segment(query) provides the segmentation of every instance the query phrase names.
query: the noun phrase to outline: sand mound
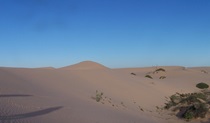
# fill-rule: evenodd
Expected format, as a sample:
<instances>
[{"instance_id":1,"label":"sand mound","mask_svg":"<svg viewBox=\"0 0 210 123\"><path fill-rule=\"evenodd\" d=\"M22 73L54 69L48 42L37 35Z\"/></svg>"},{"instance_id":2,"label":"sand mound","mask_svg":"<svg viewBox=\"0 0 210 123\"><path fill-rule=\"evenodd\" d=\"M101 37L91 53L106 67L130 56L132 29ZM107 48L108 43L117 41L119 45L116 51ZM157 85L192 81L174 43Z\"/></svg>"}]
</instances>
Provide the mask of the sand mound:
<instances>
[{"instance_id":1,"label":"sand mound","mask_svg":"<svg viewBox=\"0 0 210 123\"><path fill-rule=\"evenodd\" d=\"M91 61L85 61L72 65L60 68L60 69L65 70L84 70L99 69L108 69L108 68L98 63Z\"/></svg>"}]
</instances>

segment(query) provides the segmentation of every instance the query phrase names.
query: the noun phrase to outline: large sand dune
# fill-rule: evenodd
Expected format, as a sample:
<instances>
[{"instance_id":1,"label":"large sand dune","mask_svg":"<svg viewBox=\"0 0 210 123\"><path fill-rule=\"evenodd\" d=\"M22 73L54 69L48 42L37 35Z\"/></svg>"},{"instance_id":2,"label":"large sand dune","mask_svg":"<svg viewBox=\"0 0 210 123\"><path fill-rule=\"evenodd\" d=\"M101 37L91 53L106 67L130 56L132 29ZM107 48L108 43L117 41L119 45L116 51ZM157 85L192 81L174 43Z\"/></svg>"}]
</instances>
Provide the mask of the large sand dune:
<instances>
[{"instance_id":1,"label":"large sand dune","mask_svg":"<svg viewBox=\"0 0 210 123\"><path fill-rule=\"evenodd\" d=\"M154 72L158 67L111 69L97 63L89 61L81 62L81 63L57 69L53 68L36 68L32 69L24 68L0 68L0 122L5 123L170 123L185 122L169 114L169 112L163 111L161 112L157 110L157 106L159 107L163 106L166 101L166 97L177 92L193 92L199 90L194 86L201 81L210 84L210 67L187 68L178 66L162 66L166 71ZM96 91L99 93L103 92L103 99L98 102L94 99L96 96ZM147 73L151 75L153 79L146 78ZM159 79L160 76L165 76L165 79ZM198 120L193 122L201 122Z\"/></svg>"}]
</instances>

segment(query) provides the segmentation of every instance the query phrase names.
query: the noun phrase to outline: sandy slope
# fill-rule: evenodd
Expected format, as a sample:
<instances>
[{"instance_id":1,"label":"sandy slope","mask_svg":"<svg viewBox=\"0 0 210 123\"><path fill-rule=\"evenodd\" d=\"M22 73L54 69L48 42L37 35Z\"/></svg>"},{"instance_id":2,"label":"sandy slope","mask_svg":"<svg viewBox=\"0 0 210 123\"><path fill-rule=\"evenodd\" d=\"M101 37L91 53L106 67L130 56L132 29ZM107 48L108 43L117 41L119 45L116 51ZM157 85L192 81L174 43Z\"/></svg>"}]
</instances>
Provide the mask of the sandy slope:
<instances>
[{"instance_id":1,"label":"sandy slope","mask_svg":"<svg viewBox=\"0 0 210 123\"><path fill-rule=\"evenodd\" d=\"M152 73L156 69L155 67L145 68L110 69L95 62L88 61L58 69L50 68L27 69L25 68L0 68L0 122L8 123L12 122L16 123L59 123L133 123L171 123L184 122L174 117L163 111L161 112L157 110L156 106L162 107L166 101L165 97L177 92L190 92L199 90L195 87L195 83L202 82L210 83L210 69L206 67L194 68L186 68L177 66L169 67L161 67L167 70L164 72ZM97 102L92 98L96 96L96 90L99 92L103 92L103 100ZM147 74L149 74L155 79L150 79L143 77ZM160 76L166 76L166 79L159 79ZM209 73L205 73L201 70L204 70ZM131 73L135 73L137 75L131 75Z\"/></svg>"}]
</instances>

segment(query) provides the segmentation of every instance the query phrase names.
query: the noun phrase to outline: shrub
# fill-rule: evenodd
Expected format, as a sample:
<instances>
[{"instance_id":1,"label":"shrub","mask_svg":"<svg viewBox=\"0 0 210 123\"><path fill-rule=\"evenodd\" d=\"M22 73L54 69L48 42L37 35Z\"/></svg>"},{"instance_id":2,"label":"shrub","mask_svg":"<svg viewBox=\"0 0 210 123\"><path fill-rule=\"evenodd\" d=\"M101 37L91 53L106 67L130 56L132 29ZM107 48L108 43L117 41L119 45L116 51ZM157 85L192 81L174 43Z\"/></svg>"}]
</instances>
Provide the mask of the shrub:
<instances>
[{"instance_id":1,"label":"shrub","mask_svg":"<svg viewBox=\"0 0 210 123\"><path fill-rule=\"evenodd\" d=\"M166 104L165 102L165 107L163 108L167 109L169 109L174 106L175 106L179 103L181 102L181 98L180 95L175 94L173 95L168 99L170 99Z\"/></svg>"},{"instance_id":2,"label":"shrub","mask_svg":"<svg viewBox=\"0 0 210 123\"><path fill-rule=\"evenodd\" d=\"M182 117L183 115L183 119L184 117L186 120L190 120L194 118L200 118L198 117L202 118L206 118L205 117L208 112L208 108L207 104L202 103L199 103L195 104L186 108L188 109L183 113Z\"/></svg>"},{"instance_id":3,"label":"shrub","mask_svg":"<svg viewBox=\"0 0 210 123\"><path fill-rule=\"evenodd\" d=\"M145 75L145 77L152 79L154 79L149 75Z\"/></svg>"},{"instance_id":4,"label":"shrub","mask_svg":"<svg viewBox=\"0 0 210 123\"><path fill-rule=\"evenodd\" d=\"M202 83L199 83L195 86L200 89L205 89L209 88L209 85L205 83L201 82Z\"/></svg>"},{"instance_id":5,"label":"shrub","mask_svg":"<svg viewBox=\"0 0 210 123\"><path fill-rule=\"evenodd\" d=\"M204 70L201 70L202 73L208 74L208 72Z\"/></svg>"},{"instance_id":6,"label":"shrub","mask_svg":"<svg viewBox=\"0 0 210 123\"><path fill-rule=\"evenodd\" d=\"M195 107L195 113L196 111L195 115L196 119L198 117L205 118L206 114L207 114L209 109L207 104L203 103L201 103L196 106Z\"/></svg>"},{"instance_id":7,"label":"shrub","mask_svg":"<svg viewBox=\"0 0 210 123\"><path fill-rule=\"evenodd\" d=\"M170 99L166 104L165 102L165 109L169 109L172 108L172 111L179 111L176 116L183 118L188 121L193 120L191 119L201 118L205 118L205 117L209 111L210 102L210 98L209 91L200 91L202 92L194 93L189 93L183 94L177 93L171 96L170 96L169 100Z\"/></svg>"},{"instance_id":8,"label":"shrub","mask_svg":"<svg viewBox=\"0 0 210 123\"><path fill-rule=\"evenodd\" d=\"M193 119L194 115L192 111L189 110L187 111L183 114L183 118L187 120L189 120Z\"/></svg>"},{"instance_id":9,"label":"shrub","mask_svg":"<svg viewBox=\"0 0 210 123\"><path fill-rule=\"evenodd\" d=\"M159 79L165 79L167 77L165 76L160 76Z\"/></svg>"},{"instance_id":10,"label":"shrub","mask_svg":"<svg viewBox=\"0 0 210 123\"><path fill-rule=\"evenodd\" d=\"M157 72L161 71L165 72L166 70L162 68L159 68L154 71Z\"/></svg>"},{"instance_id":11,"label":"shrub","mask_svg":"<svg viewBox=\"0 0 210 123\"><path fill-rule=\"evenodd\" d=\"M102 100L103 93L101 92L100 94L96 89L96 95L95 100L98 102L100 102L101 98Z\"/></svg>"},{"instance_id":12,"label":"shrub","mask_svg":"<svg viewBox=\"0 0 210 123\"><path fill-rule=\"evenodd\" d=\"M181 100L181 97L179 95L175 94L171 96L170 99L174 104L178 104Z\"/></svg>"},{"instance_id":13,"label":"shrub","mask_svg":"<svg viewBox=\"0 0 210 123\"><path fill-rule=\"evenodd\" d=\"M165 104L164 108L166 109L170 109L172 107L176 105L171 101L170 101L166 103Z\"/></svg>"},{"instance_id":14,"label":"shrub","mask_svg":"<svg viewBox=\"0 0 210 123\"><path fill-rule=\"evenodd\" d=\"M130 74L135 76L137 74L134 73L132 73Z\"/></svg>"}]
</instances>

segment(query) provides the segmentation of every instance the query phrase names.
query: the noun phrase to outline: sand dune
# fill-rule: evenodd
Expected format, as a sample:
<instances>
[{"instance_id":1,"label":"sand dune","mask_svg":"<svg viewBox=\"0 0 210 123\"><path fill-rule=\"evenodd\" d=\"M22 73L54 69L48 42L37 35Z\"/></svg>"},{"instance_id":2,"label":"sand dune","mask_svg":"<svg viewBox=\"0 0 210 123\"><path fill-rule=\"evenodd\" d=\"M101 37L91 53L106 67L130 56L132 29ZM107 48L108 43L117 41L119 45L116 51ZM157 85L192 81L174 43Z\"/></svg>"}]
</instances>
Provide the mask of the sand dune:
<instances>
[{"instance_id":1,"label":"sand dune","mask_svg":"<svg viewBox=\"0 0 210 123\"><path fill-rule=\"evenodd\" d=\"M82 62L72 65L61 68L59 69L66 70L82 70L97 69L106 69L108 68L98 63L91 61L85 61L83 62Z\"/></svg>"},{"instance_id":2,"label":"sand dune","mask_svg":"<svg viewBox=\"0 0 210 123\"><path fill-rule=\"evenodd\" d=\"M158 67L140 68L134 68L112 69L106 67L98 63L87 61L57 69L51 68L40 68L36 69L18 68L0 68L0 122L29 123L92 123L169 123L186 122L176 118L175 116L168 115L166 111L161 112L157 111L157 106L162 107L166 101L165 97L175 93L176 92L189 92L198 91L195 85L200 82L205 82L210 84L209 67L195 68L188 68L177 66L160 66L167 71L154 72ZM97 93L103 93L102 99L98 102L95 100ZM147 73L151 75L153 79L146 78ZM166 78L160 80L160 76L165 76ZM207 73L201 71L205 70ZM201 121L194 121L198 123ZM134 75L130 73L136 73Z\"/></svg>"}]
</instances>

